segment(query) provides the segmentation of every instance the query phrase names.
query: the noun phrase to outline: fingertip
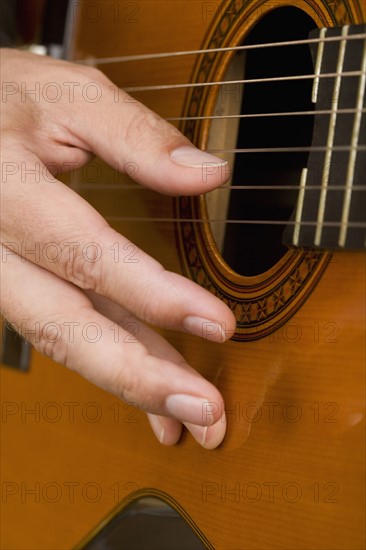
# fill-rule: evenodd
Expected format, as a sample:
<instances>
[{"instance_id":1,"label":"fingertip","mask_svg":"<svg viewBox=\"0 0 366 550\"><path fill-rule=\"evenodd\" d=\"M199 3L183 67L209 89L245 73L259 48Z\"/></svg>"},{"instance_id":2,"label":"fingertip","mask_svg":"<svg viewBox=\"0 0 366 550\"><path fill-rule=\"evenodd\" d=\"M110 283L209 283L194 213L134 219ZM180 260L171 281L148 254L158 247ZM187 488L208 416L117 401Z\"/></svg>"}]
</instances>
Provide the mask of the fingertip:
<instances>
[{"instance_id":1,"label":"fingertip","mask_svg":"<svg viewBox=\"0 0 366 550\"><path fill-rule=\"evenodd\" d=\"M219 322L201 318L191 315L187 316L183 321L183 328L189 333L200 337L205 341L207 340L219 343L223 343L232 337L235 332L236 326L236 320L233 314L230 313L226 316L228 321Z\"/></svg>"},{"instance_id":2,"label":"fingertip","mask_svg":"<svg viewBox=\"0 0 366 550\"><path fill-rule=\"evenodd\" d=\"M222 408L218 400L214 401L203 397L180 393L182 394L175 393L166 397L165 402L165 408L168 414L181 421L203 426L209 426L215 424L221 416L221 412ZM212 389L210 387L210 393L212 393Z\"/></svg>"},{"instance_id":3,"label":"fingertip","mask_svg":"<svg viewBox=\"0 0 366 550\"><path fill-rule=\"evenodd\" d=\"M196 441L204 448L210 450L217 448L223 441L226 433L227 426L227 422L225 413L224 411L221 417L214 425L208 426L199 426L189 423L185 423L186 428L188 429Z\"/></svg>"},{"instance_id":4,"label":"fingertip","mask_svg":"<svg viewBox=\"0 0 366 550\"><path fill-rule=\"evenodd\" d=\"M139 170L135 177L138 182L159 192L169 195L196 195L212 191L228 181L231 173L231 169L227 161L199 149L190 144L181 146L169 152L169 145L157 147L153 150L151 143L149 150L138 160ZM159 171L155 170L158 163Z\"/></svg>"},{"instance_id":5,"label":"fingertip","mask_svg":"<svg viewBox=\"0 0 366 550\"><path fill-rule=\"evenodd\" d=\"M203 169L204 167L212 168L212 172L221 168L225 168L228 166L228 162L220 158L199 149L192 145L183 145L171 151L170 156L171 160L180 166Z\"/></svg>"},{"instance_id":6,"label":"fingertip","mask_svg":"<svg viewBox=\"0 0 366 550\"><path fill-rule=\"evenodd\" d=\"M182 430L182 426L180 422L174 419L148 413L147 416L153 432L160 443L167 446L171 446L176 444L179 440L181 436Z\"/></svg>"}]
</instances>

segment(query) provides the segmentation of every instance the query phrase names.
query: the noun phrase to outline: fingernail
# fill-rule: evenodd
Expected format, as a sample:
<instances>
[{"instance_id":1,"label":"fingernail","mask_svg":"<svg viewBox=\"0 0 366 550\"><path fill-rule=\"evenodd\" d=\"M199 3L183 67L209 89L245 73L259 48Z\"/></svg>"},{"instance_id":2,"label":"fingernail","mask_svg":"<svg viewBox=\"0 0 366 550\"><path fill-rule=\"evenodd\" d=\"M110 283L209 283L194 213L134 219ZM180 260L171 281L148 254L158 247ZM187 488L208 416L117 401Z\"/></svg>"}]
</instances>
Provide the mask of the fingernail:
<instances>
[{"instance_id":1,"label":"fingernail","mask_svg":"<svg viewBox=\"0 0 366 550\"><path fill-rule=\"evenodd\" d=\"M203 340L210 340L216 342L223 342L226 340L226 336L225 332L220 324L216 322L201 318L193 316L189 316L184 319L183 324L184 329L188 332L197 336L201 336Z\"/></svg>"},{"instance_id":2,"label":"fingernail","mask_svg":"<svg viewBox=\"0 0 366 550\"><path fill-rule=\"evenodd\" d=\"M183 422L187 422L195 424L203 424L210 425L214 423L214 416L211 414L207 414L207 407L210 403L208 399L206 398L182 394L175 394L168 397L165 402L166 408L169 414L182 421Z\"/></svg>"},{"instance_id":3,"label":"fingernail","mask_svg":"<svg viewBox=\"0 0 366 550\"><path fill-rule=\"evenodd\" d=\"M185 423L185 425L197 442L203 447L207 449L213 449L219 446L222 442L225 436L227 426L227 422L225 412L223 412L221 419L213 425L209 427L204 425L204 427L195 425L190 423Z\"/></svg>"},{"instance_id":4,"label":"fingernail","mask_svg":"<svg viewBox=\"0 0 366 550\"><path fill-rule=\"evenodd\" d=\"M158 416L156 416L151 414L147 416L149 417L148 418L151 426L155 435L159 441L159 442L163 444L164 443L165 429L164 425L163 425Z\"/></svg>"},{"instance_id":5,"label":"fingernail","mask_svg":"<svg viewBox=\"0 0 366 550\"><path fill-rule=\"evenodd\" d=\"M203 427L188 423L185 424L185 425L191 433L195 440L203 447L205 447L206 440L208 427L206 426Z\"/></svg>"},{"instance_id":6,"label":"fingernail","mask_svg":"<svg viewBox=\"0 0 366 550\"><path fill-rule=\"evenodd\" d=\"M171 160L180 165L188 167L198 168L202 168L206 164L214 164L219 167L224 166L228 163L222 159L210 154L200 150L192 146L183 146L175 150L170 153Z\"/></svg>"}]
</instances>

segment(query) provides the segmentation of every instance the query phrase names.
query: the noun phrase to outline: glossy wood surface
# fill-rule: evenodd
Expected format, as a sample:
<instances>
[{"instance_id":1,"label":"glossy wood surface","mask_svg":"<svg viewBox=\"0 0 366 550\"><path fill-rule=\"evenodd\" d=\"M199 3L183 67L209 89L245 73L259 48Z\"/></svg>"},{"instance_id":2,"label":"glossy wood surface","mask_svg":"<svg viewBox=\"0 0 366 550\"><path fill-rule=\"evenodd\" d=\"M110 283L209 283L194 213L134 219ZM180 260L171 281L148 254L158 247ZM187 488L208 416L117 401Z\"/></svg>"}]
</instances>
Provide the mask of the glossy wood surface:
<instances>
[{"instance_id":1,"label":"glossy wood surface","mask_svg":"<svg viewBox=\"0 0 366 550\"><path fill-rule=\"evenodd\" d=\"M365 257L363 253L336 253L304 306L276 332L257 341L214 344L176 333L164 333L193 366L218 385L224 397L228 419L228 433L222 446L213 452L200 448L187 433L176 447L162 447L153 436L144 415L34 352L31 371L27 375L7 368L1 368L2 416L2 549L67 549L73 547L125 498L139 490L151 488L165 492L178 503L216 550L273 549L361 549L365 547L364 437L365 433ZM215 14L202 9L225 8L228 3L191 1L156 1L120 2L119 18L112 9L117 3L101 0L102 16L94 23L79 11L72 50L73 59L200 48ZM113 226L172 270L180 271L173 222L145 224L123 222L123 216L172 217L172 200L131 185L126 176L117 176L100 161L93 161L100 171L100 179L92 184L85 171L71 184L113 222ZM161 83L169 76L169 83L189 80L194 59L186 58L157 65L153 61L139 66L101 66L119 85ZM185 93L140 97L163 116L180 115ZM313 13L318 26L322 19L333 25L330 13L340 18L345 14L344 3L310 3L300 2L295 4ZM353 3L353 18L360 19L358 4ZM273 2L264 2L261 9L273 8Z\"/></svg>"}]
</instances>

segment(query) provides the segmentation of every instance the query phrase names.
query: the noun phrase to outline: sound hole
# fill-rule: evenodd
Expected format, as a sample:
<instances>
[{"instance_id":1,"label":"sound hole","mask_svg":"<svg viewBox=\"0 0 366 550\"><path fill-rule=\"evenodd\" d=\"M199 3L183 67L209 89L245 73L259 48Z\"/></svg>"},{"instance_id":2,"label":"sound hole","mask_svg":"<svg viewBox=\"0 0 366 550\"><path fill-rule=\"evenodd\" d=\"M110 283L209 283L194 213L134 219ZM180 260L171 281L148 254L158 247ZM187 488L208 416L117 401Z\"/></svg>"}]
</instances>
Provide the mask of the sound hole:
<instances>
[{"instance_id":1,"label":"sound hole","mask_svg":"<svg viewBox=\"0 0 366 550\"><path fill-rule=\"evenodd\" d=\"M205 550L207 547L198 535L182 516L168 504L159 498L146 496L137 499L116 513L106 521L93 533L93 537L80 546L80 550L114 550L118 549L139 550L185 550Z\"/></svg>"},{"instance_id":2,"label":"sound hole","mask_svg":"<svg viewBox=\"0 0 366 550\"><path fill-rule=\"evenodd\" d=\"M307 166L308 152L290 152L236 153L230 189L218 189L207 197L207 205L213 236L224 259L235 272L247 276L253 276L268 270L284 255L286 249L282 243L282 235L285 225L267 222L288 222L296 202L298 191L290 188L299 184L302 168ZM272 114L289 112L312 111L314 106L311 101L312 79L247 84L239 91L224 85L218 97L216 112L233 112L232 106L243 115L258 113ZM312 139L313 115L294 115L287 116L266 116L258 118L241 118L228 136L223 148L229 149L310 147ZM236 74L243 74L244 80L312 74L313 64L309 46L303 45L253 49L236 56L225 79L231 81L234 65L241 67ZM246 38L244 44L256 44L307 39L309 31L315 27L314 21L300 9L287 7L276 9L261 19ZM210 136L220 134L219 120L212 125ZM210 138L208 147L217 146L217 137ZM234 189L238 186L255 186L256 190ZM241 220L260 221L265 223L240 223ZM232 223L220 223L215 220L225 218ZM272 189L260 190L261 186L270 186ZM287 186L278 190L277 186Z\"/></svg>"}]
</instances>

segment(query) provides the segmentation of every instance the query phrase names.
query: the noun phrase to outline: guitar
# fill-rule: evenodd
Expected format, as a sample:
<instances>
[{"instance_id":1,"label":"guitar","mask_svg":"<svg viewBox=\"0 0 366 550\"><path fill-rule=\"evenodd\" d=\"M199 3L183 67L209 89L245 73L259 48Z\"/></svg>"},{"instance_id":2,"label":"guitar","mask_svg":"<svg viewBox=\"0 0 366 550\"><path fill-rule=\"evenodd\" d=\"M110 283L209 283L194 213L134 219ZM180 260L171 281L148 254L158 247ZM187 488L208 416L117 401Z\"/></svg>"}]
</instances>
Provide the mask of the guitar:
<instances>
[{"instance_id":1,"label":"guitar","mask_svg":"<svg viewBox=\"0 0 366 550\"><path fill-rule=\"evenodd\" d=\"M362 175L365 160L364 123L365 6L357 0L230 0L206 2L176 0L84 1L73 4L69 19L72 30L68 44L69 59L99 66L114 82L179 127L199 146L226 157L235 166L230 184L203 198L166 198L133 184L134 165L125 167L131 179L96 159L69 181L119 231L171 270L183 272L226 301L237 315L237 332L222 346L184 334L163 333L197 370L219 387L225 399L229 430L222 445L212 452L199 447L186 432L176 447L162 447L155 439L143 414L33 351L28 373L2 367L2 547L7 549L136 548L130 540L107 546L108 527L133 505L155 497L178 513L203 547L225 550L264 549L364 549L365 324L364 185ZM177 537L170 548L185 544ZM163 542L147 547L163 549ZM180 52L179 56L159 55L171 52Z\"/></svg>"}]
</instances>

